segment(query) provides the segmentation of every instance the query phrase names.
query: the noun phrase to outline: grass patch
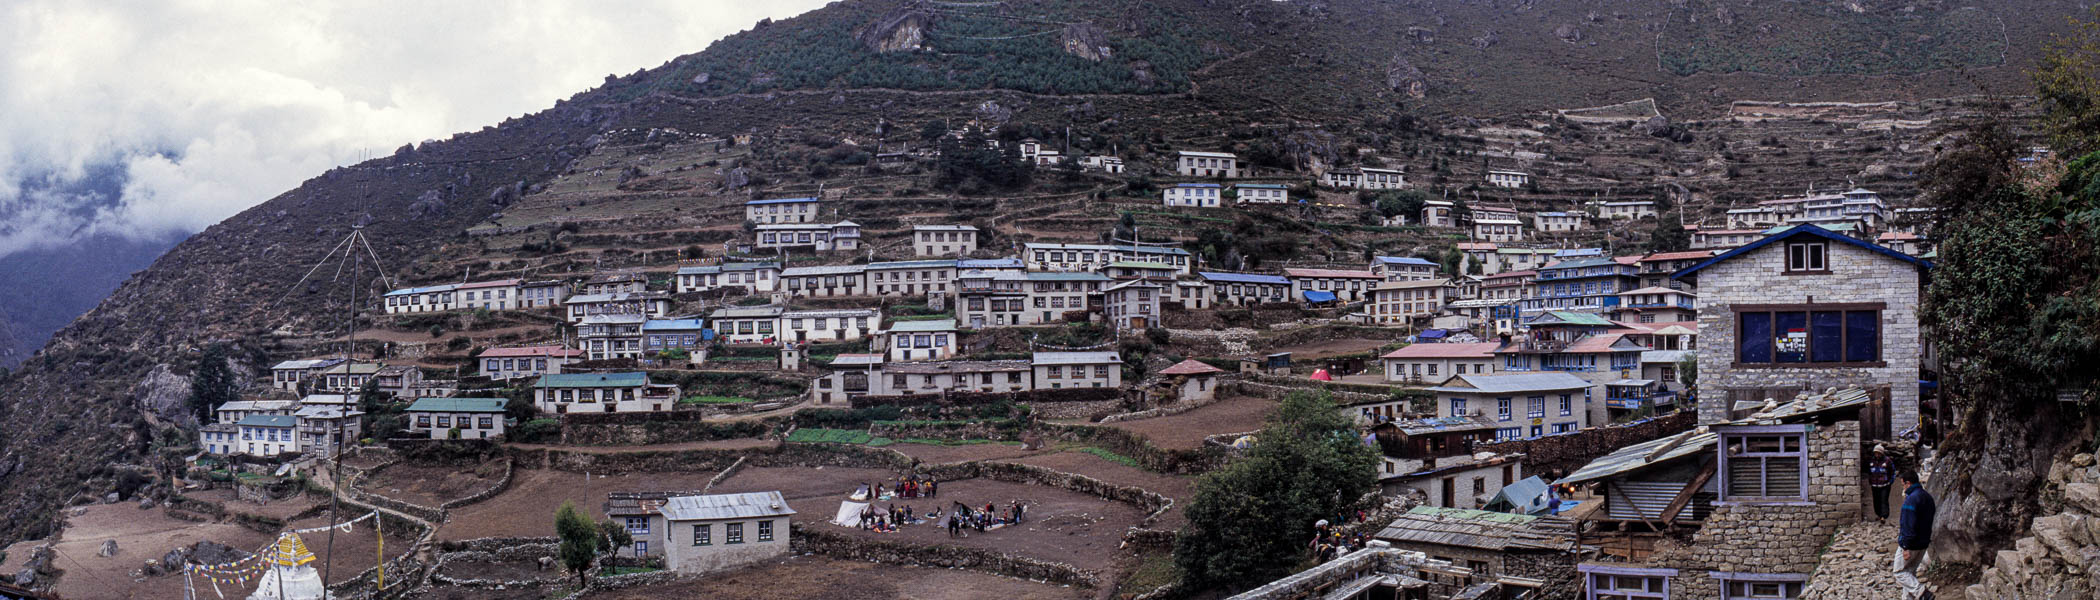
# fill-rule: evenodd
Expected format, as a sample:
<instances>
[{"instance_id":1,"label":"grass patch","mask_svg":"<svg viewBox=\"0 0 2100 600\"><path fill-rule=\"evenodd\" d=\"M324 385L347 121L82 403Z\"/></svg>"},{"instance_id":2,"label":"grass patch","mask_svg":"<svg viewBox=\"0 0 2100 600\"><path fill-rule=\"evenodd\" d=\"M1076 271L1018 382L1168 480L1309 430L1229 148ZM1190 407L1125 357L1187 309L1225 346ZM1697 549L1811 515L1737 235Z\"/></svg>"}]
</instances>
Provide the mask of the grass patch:
<instances>
[{"instance_id":1,"label":"grass patch","mask_svg":"<svg viewBox=\"0 0 2100 600\"><path fill-rule=\"evenodd\" d=\"M1171 552L1148 552L1141 555L1139 564L1122 582L1122 589L1127 591L1141 593L1149 592L1179 581L1182 576L1175 565Z\"/></svg>"},{"instance_id":2,"label":"grass patch","mask_svg":"<svg viewBox=\"0 0 2100 600\"><path fill-rule=\"evenodd\" d=\"M873 439L872 435L862 431L816 428L805 428L795 430L787 436L786 441L804 443L824 443L867 444Z\"/></svg>"},{"instance_id":3,"label":"grass patch","mask_svg":"<svg viewBox=\"0 0 2100 600\"><path fill-rule=\"evenodd\" d=\"M947 446L960 446L990 444L1010 445L1017 446L1023 444L1018 441L1009 441L982 439L967 439L955 440L928 438L905 438L896 441L900 443L907 443L924 445Z\"/></svg>"},{"instance_id":4,"label":"grass patch","mask_svg":"<svg viewBox=\"0 0 2100 600\"><path fill-rule=\"evenodd\" d=\"M1142 468L1140 464L1136 459L1099 447L1086 447L1079 450L1083 452L1091 454L1114 463L1134 468Z\"/></svg>"},{"instance_id":5,"label":"grass patch","mask_svg":"<svg viewBox=\"0 0 2100 600\"><path fill-rule=\"evenodd\" d=\"M743 397L733 396L703 395L689 397L682 399L679 403L692 404L731 404L752 402L754 399Z\"/></svg>"}]
</instances>

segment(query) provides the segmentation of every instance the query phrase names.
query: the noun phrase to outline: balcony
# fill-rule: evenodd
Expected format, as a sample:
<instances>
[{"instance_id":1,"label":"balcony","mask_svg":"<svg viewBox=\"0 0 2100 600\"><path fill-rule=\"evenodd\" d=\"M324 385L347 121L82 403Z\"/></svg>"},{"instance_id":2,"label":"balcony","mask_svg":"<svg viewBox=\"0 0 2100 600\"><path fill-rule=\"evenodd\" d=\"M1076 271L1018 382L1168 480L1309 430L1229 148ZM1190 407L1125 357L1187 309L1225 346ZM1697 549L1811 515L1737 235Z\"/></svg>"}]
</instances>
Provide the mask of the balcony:
<instances>
[{"instance_id":1,"label":"balcony","mask_svg":"<svg viewBox=\"0 0 2100 600\"><path fill-rule=\"evenodd\" d=\"M1607 397L1605 400L1606 407L1610 409L1616 409L1631 410L1640 408L1646 399L1637 398Z\"/></svg>"},{"instance_id":2,"label":"balcony","mask_svg":"<svg viewBox=\"0 0 2100 600\"><path fill-rule=\"evenodd\" d=\"M1594 372L1598 371L1597 367L1586 365L1543 365L1540 370L1548 371L1571 372Z\"/></svg>"},{"instance_id":3,"label":"balcony","mask_svg":"<svg viewBox=\"0 0 2100 600\"><path fill-rule=\"evenodd\" d=\"M1528 340L1514 344L1514 348L1519 352L1530 353L1556 353L1565 350L1570 342L1548 339L1546 340Z\"/></svg>"}]
</instances>

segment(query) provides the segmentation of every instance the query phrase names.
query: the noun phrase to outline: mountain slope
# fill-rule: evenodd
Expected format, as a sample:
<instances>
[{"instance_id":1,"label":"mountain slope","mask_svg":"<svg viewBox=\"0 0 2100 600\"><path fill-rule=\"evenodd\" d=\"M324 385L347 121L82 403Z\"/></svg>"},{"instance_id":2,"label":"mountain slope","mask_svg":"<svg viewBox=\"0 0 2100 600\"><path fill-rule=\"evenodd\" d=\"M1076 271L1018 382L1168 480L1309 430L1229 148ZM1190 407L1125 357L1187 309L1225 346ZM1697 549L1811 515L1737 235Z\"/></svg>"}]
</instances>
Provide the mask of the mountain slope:
<instances>
[{"instance_id":1,"label":"mountain slope","mask_svg":"<svg viewBox=\"0 0 2100 600\"><path fill-rule=\"evenodd\" d=\"M654 69L619 77L543 112L324 174L179 243L68 327L0 386L0 542L50 533L58 506L96 487L110 464L146 461L154 436L134 398L134 388L155 364L187 372L199 347L228 340L249 367L296 352L295 339L332 332L323 285L292 286L351 226L362 224L388 266L416 281L458 276L447 257L470 256L477 275L518 262L483 257L495 242L465 234L472 227L508 226L529 208L569 221L591 199L550 201L543 187L624 132L665 129L726 135L858 137L935 118L1087 126L1114 136L1128 153L1232 142L1245 129L1319 124L1307 145L1374 144L1412 115L1505 116L1655 97L1666 113L1715 115L1732 99L1886 100L1973 93L1978 85L2013 86L2040 33L2072 8L2068 1L2005 1L2001 59L1949 49L1987 30L1951 3L1854 0L1859 12L1835 13L1793 2L1231 0L940 2L847 0L790 20L766 24ZM774 191L821 183L800 143L788 138L740 160L775 179ZM1818 34L1860 24L1887 24L1905 43L1867 48L1859 38ZM612 222L636 228L660 226L696 200L667 195L678 202L659 215ZM603 254L564 261L575 269L650 253ZM720 208L748 190L726 186L707 208ZM1776 40L1795 40L1786 52L1745 52ZM1710 18L1760 33L1694 27ZM1408 149L1413 161L1445 163L1420 147ZM1471 149L1484 143L1473 137L1436 141ZM665 234L680 246L718 238ZM1967 78L1924 68L1970 66ZM950 199L919 197L933 211ZM1685 163L1719 162L1715 156L1688 156ZM1687 144L1670 151L1717 153ZM1776 169L1758 183L1787 179ZM1785 79L1761 72L1811 74ZM1849 175L1824 166L1825 178Z\"/></svg>"}]
</instances>

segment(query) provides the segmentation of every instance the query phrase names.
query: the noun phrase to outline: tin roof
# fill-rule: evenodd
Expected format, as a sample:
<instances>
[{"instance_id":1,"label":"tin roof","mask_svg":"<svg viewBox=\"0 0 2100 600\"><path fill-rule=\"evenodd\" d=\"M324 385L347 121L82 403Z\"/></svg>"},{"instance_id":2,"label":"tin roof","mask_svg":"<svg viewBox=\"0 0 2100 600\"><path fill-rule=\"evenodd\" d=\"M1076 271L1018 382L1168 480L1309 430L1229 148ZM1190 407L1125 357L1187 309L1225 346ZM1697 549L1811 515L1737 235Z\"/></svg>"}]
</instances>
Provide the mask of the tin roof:
<instances>
[{"instance_id":1,"label":"tin roof","mask_svg":"<svg viewBox=\"0 0 2100 600\"><path fill-rule=\"evenodd\" d=\"M1560 551L1571 549L1573 545L1574 524L1570 519L1464 509L1418 506L1408 511L1378 533L1375 538L1399 544L1428 544L1496 551L1517 550Z\"/></svg>"},{"instance_id":2,"label":"tin roof","mask_svg":"<svg viewBox=\"0 0 2100 600\"><path fill-rule=\"evenodd\" d=\"M1412 257L1404 257L1374 256L1372 261L1387 264L1399 264L1419 266L1437 266L1437 263L1425 259Z\"/></svg>"},{"instance_id":3,"label":"tin roof","mask_svg":"<svg viewBox=\"0 0 2100 600\"><path fill-rule=\"evenodd\" d=\"M953 331L957 329L957 321L953 319L939 319L935 320L900 321L892 323L889 329L892 332L942 332Z\"/></svg>"},{"instance_id":4,"label":"tin roof","mask_svg":"<svg viewBox=\"0 0 2100 600\"><path fill-rule=\"evenodd\" d=\"M659 509L668 521L677 521L740 519L791 515L796 513L787 504L779 491L672 497Z\"/></svg>"},{"instance_id":5,"label":"tin roof","mask_svg":"<svg viewBox=\"0 0 2100 600\"><path fill-rule=\"evenodd\" d=\"M1443 385L1427 389L1438 392L1473 393L1505 393L1564 390L1588 388L1591 384L1569 373L1555 372L1515 373L1487 375L1477 374L1457 375Z\"/></svg>"},{"instance_id":6,"label":"tin roof","mask_svg":"<svg viewBox=\"0 0 2100 600\"><path fill-rule=\"evenodd\" d=\"M580 349L571 349L556 345L544 345L540 346L510 347L492 348L484 351L478 356L484 358L513 357L580 357L585 353Z\"/></svg>"},{"instance_id":7,"label":"tin roof","mask_svg":"<svg viewBox=\"0 0 2100 600\"><path fill-rule=\"evenodd\" d=\"M819 202L819 199L814 197L800 197L796 198L781 198L746 201L746 206L797 203L812 203Z\"/></svg>"},{"instance_id":8,"label":"tin roof","mask_svg":"<svg viewBox=\"0 0 2100 600\"><path fill-rule=\"evenodd\" d=\"M289 428L296 426L297 418L290 415L249 415L238 421L235 425L244 426L273 427Z\"/></svg>"},{"instance_id":9,"label":"tin roof","mask_svg":"<svg viewBox=\"0 0 2100 600\"><path fill-rule=\"evenodd\" d=\"M884 357L879 354L838 354L829 364L833 366L847 365L851 366L874 365L883 363Z\"/></svg>"},{"instance_id":10,"label":"tin roof","mask_svg":"<svg viewBox=\"0 0 2100 600\"><path fill-rule=\"evenodd\" d=\"M1202 278L1213 282L1242 283L1281 285L1289 285L1290 281L1286 278L1278 275L1244 273L1198 272L1197 275Z\"/></svg>"},{"instance_id":11,"label":"tin roof","mask_svg":"<svg viewBox=\"0 0 2100 600\"><path fill-rule=\"evenodd\" d=\"M1500 346L1500 342L1480 342L1476 343L1440 343L1414 344L1397 349L1381 356L1380 358L1452 358L1489 359L1493 358L1493 351Z\"/></svg>"},{"instance_id":12,"label":"tin roof","mask_svg":"<svg viewBox=\"0 0 2100 600\"><path fill-rule=\"evenodd\" d=\"M1312 268L1288 268L1284 270L1287 277L1296 278L1356 278L1381 279L1381 277L1367 270L1320 269Z\"/></svg>"},{"instance_id":13,"label":"tin roof","mask_svg":"<svg viewBox=\"0 0 2100 600\"><path fill-rule=\"evenodd\" d=\"M1031 362L1036 365L1092 364L1111 363L1123 363L1122 359L1118 353L1114 352L1033 352Z\"/></svg>"},{"instance_id":14,"label":"tin roof","mask_svg":"<svg viewBox=\"0 0 2100 600\"><path fill-rule=\"evenodd\" d=\"M405 410L411 412L465 412L498 413L504 412L507 401L501 398L420 398Z\"/></svg>"},{"instance_id":15,"label":"tin roof","mask_svg":"<svg viewBox=\"0 0 2100 600\"><path fill-rule=\"evenodd\" d=\"M1704 427L1625 447L1593 461L1558 481L1554 485L1584 482L1607 478L1710 451L1720 436L1709 427ZM1872 399L1870 394L1858 387L1827 394L1792 400L1778 406L1767 418L1783 421L1795 420L1828 411L1860 405ZM1731 422L1735 424L1754 423L1754 418Z\"/></svg>"},{"instance_id":16,"label":"tin roof","mask_svg":"<svg viewBox=\"0 0 2100 600\"><path fill-rule=\"evenodd\" d=\"M642 372L626 372L622 373L575 373L542 375L533 387L540 388L578 388L601 387L630 387L643 386L649 383L647 374Z\"/></svg>"}]
</instances>

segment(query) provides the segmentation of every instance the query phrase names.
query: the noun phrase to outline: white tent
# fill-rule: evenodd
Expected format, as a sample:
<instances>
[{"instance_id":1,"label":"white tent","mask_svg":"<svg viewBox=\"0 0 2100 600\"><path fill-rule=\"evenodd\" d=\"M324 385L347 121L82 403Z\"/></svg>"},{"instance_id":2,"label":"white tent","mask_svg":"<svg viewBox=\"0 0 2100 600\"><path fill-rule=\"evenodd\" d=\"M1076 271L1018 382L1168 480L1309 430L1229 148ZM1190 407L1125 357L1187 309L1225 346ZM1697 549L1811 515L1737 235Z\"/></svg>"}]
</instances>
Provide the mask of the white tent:
<instances>
[{"instance_id":1,"label":"white tent","mask_svg":"<svg viewBox=\"0 0 2100 600\"><path fill-rule=\"evenodd\" d=\"M860 522L860 516L869 503L842 501L836 516L832 521L836 525L848 527L858 527Z\"/></svg>"}]
</instances>

